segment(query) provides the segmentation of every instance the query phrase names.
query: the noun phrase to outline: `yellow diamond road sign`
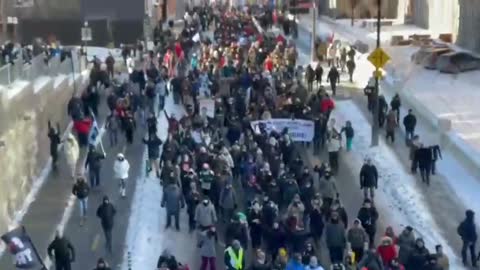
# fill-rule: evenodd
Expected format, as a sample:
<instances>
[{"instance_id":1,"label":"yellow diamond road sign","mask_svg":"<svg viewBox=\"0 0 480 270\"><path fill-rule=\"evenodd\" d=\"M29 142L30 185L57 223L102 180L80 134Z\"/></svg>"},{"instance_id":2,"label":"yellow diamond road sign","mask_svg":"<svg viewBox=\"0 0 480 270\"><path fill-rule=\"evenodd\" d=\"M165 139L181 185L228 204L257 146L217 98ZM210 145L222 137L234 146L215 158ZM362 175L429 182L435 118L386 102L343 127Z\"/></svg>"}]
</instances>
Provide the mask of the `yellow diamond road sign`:
<instances>
[{"instance_id":1,"label":"yellow diamond road sign","mask_svg":"<svg viewBox=\"0 0 480 270\"><path fill-rule=\"evenodd\" d=\"M379 48L377 48L369 55L367 59L378 69L384 67L386 63L390 60L390 58L383 49Z\"/></svg>"}]
</instances>

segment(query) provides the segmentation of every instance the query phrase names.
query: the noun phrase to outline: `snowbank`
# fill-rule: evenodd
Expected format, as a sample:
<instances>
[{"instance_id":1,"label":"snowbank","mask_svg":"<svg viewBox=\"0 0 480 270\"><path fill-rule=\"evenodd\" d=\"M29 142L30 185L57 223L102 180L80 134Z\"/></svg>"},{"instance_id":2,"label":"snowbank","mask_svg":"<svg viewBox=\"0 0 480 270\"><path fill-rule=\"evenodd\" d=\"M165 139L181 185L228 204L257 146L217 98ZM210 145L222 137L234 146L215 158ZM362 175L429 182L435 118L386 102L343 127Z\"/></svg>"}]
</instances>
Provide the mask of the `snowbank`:
<instances>
[{"instance_id":1,"label":"snowbank","mask_svg":"<svg viewBox=\"0 0 480 270\"><path fill-rule=\"evenodd\" d=\"M153 172L149 175L152 177L147 176L144 170L136 181L136 186L131 208L132 210L127 231L125 250L121 270L136 269L156 269L156 263L161 252L166 248L170 249L179 259L182 262L189 261L181 255L195 254L196 244L189 244L190 239L190 235L183 233L164 230L165 222L165 209L161 207L161 201L163 193L163 189ZM174 104L172 94L165 99L165 109L169 115L174 114L177 119L180 119L185 113L183 106ZM165 141L168 135L168 121L163 112L161 112L157 124L159 126L158 135L161 140ZM145 168L147 158L145 149L144 153L145 157L140 168ZM191 252L185 252L189 247L192 248ZM188 228L181 228L184 230Z\"/></svg>"},{"instance_id":2,"label":"snowbank","mask_svg":"<svg viewBox=\"0 0 480 270\"><path fill-rule=\"evenodd\" d=\"M339 126L344 124L347 120L351 121L355 130L355 137L353 141L353 151L343 154L351 171L359 171L363 163L364 157L370 157L377 168L379 172L379 186L376 197L377 205L383 213L389 213L388 219L392 226L396 227L398 232L401 228L409 225L415 228L417 236L422 237L425 241L428 248L433 252L435 244L441 244L451 261L451 269L465 269L462 265L449 245L442 235L437 232L441 231L438 225L433 218L429 209L425 201L425 197L416 187L415 182L417 181L415 177L404 170L402 162L397 157L393 150L386 145L385 141L381 138L379 147L371 148L370 146L371 130L369 125L365 125L368 121L363 114L361 110L357 108L353 101L338 101L336 108L333 112L332 117L336 119Z\"/></svg>"}]
</instances>

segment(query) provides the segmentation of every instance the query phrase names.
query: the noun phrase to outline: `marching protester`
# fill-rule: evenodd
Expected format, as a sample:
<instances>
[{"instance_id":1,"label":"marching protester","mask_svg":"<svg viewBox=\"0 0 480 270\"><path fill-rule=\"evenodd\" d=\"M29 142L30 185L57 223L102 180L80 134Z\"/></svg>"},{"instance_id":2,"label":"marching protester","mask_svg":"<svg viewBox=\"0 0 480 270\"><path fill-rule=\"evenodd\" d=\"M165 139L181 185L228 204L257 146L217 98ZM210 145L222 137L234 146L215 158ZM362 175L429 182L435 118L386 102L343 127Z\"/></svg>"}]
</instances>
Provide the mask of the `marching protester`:
<instances>
[{"instance_id":1,"label":"marching protester","mask_svg":"<svg viewBox=\"0 0 480 270\"><path fill-rule=\"evenodd\" d=\"M129 175L130 165L128 161L127 161L122 153L120 153L116 155L118 156L114 162L113 169L115 177L115 179L119 179L119 190L120 196L124 198L126 195L126 187L127 183L126 182L128 179Z\"/></svg>"},{"instance_id":2,"label":"marching protester","mask_svg":"<svg viewBox=\"0 0 480 270\"><path fill-rule=\"evenodd\" d=\"M52 167L53 169L57 169L58 154L58 148L61 142L60 131L60 126L57 122L57 126L56 129L52 126L50 121L48 121L48 135L50 142L50 154L52 161Z\"/></svg>"},{"instance_id":3,"label":"marching protester","mask_svg":"<svg viewBox=\"0 0 480 270\"><path fill-rule=\"evenodd\" d=\"M114 224L114 219L116 214L116 210L108 197L109 196L104 196L103 199L102 204L97 208L96 215L101 221L101 226L103 230L105 237L105 241L106 251L111 254L113 250L112 249L112 232Z\"/></svg>"},{"instance_id":4,"label":"marching protester","mask_svg":"<svg viewBox=\"0 0 480 270\"><path fill-rule=\"evenodd\" d=\"M71 263L75 261L75 250L73 246L69 240L58 231L57 231L54 239L49 245L47 249L47 253L50 258L54 258L55 262L55 270L71 270Z\"/></svg>"},{"instance_id":5,"label":"marching protester","mask_svg":"<svg viewBox=\"0 0 480 270\"><path fill-rule=\"evenodd\" d=\"M74 185L72 190L72 194L76 196L78 200L80 208L80 226L83 226L85 222L87 217L88 201L88 197L90 190L90 188L83 177L79 177Z\"/></svg>"}]
</instances>

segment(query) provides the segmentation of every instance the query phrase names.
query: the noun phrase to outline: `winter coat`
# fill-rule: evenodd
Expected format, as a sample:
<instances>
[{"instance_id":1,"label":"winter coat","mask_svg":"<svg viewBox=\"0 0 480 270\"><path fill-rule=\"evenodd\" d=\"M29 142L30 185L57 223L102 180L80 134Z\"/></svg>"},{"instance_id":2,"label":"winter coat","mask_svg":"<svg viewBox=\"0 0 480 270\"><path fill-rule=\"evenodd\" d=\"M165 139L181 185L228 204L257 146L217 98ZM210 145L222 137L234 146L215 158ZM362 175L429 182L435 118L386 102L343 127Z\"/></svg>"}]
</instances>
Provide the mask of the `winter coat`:
<instances>
[{"instance_id":1,"label":"winter coat","mask_svg":"<svg viewBox=\"0 0 480 270\"><path fill-rule=\"evenodd\" d=\"M305 267L303 266L301 262L298 262L292 259L287 263L285 270L305 270Z\"/></svg>"},{"instance_id":2,"label":"winter coat","mask_svg":"<svg viewBox=\"0 0 480 270\"><path fill-rule=\"evenodd\" d=\"M203 232L199 234L197 247L198 245L199 249L199 255L202 257L212 258L217 256L216 251L216 244L215 237L213 236L208 236L208 233L204 232Z\"/></svg>"},{"instance_id":3,"label":"winter coat","mask_svg":"<svg viewBox=\"0 0 480 270\"><path fill-rule=\"evenodd\" d=\"M362 227L353 227L348 230L347 235L347 240L350 245L351 249L358 249L363 248L365 247L365 243L368 243L368 237L365 231Z\"/></svg>"},{"instance_id":4,"label":"winter coat","mask_svg":"<svg viewBox=\"0 0 480 270\"><path fill-rule=\"evenodd\" d=\"M129 175L129 171L130 167L129 163L125 158L123 161L115 160L113 168L114 172L114 177L117 179L128 179Z\"/></svg>"},{"instance_id":5,"label":"winter coat","mask_svg":"<svg viewBox=\"0 0 480 270\"><path fill-rule=\"evenodd\" d=\"M289 204L292 200L295 195L299 193L299 190L298 186L294 180L292 183L286 183L282 191L283 195L283 202Z\"/></svg>"},{"instance_id":6,"label":"winter coat","mask_svg":"<svg viewBox=\"0 0 480 270\"><path fill-rule=\"evenodd\" d=\"M421 248L415 245L410 256L409 257L408 261L406 264L406 268L410 270L423 270L425 265L427 261L427 257L429 254L429 250L424 247Z\"/></svg>"},{"instance_id":7,"label":"winter coat","mask_svg":"<svg viewBox=\"0 0 480 270\"><path fill-rule=\"evenodd\" d=\"M327 79L331 82L329 83L340 83L340 75L337 69L330 69L330 71L329 71Z\"/></svg>"},{"instance_id":8,"label":"winter coat","mask_svg":"<svg viewBox=\"0 0 480 270\"><path fill-rule=\"evenodd\" d=\"M63 147L67 163L70 168L74 169L76 166L79 156L79 146L75 137L72 133L69 133Z\"/></svg>"},{"instance_id":9,"label":"winter coat","mask_svg":"<svg viewBox=\"0 0 480 270\"><path fill-rule=\"evenodd\" d=\"M364 164L361 169L360 172L360 187L363 188L370 188L374 187L377 188L378 186L378 172L376 166L372 164L370 165L368 164Z\"/></svg>"},{"instance_id":10,"label":"winter coat","mask_svg":"<svg viewBox=\"0 0 480 270\"><path fill-rule=\"evenodd\" d=\"M310 227L312 234L314 234L316 236L321 236L325 225L323 219L324 218L320 208L316 207L318 208L311 209L313 210L310 213Z\"/></svg>"},{"instance_id":11,"label":"winter coat","mask_svg":"<svg viewBox=\"0 0 480 270\"><path fill-rule=\"evenodd\" d=\"M388 114L386 118L386 130L389 132L393 132L396 128L398 125L396 117L396 115L395 111L391 110Z\"/></svg>"},{"instance_id":12,"label":"winter coat","mask_svg":"<svg viewBox=\"0 0 480 270\"><path fill-rule=\"evenodd\" d=\"M398 258L400 263L405 265L408 261L411 253L415 244L415 237L413 233L408 233L404 231L399 235L398 239L397 244L399 247L399 251Z\"/></svg>"},{"instance_id":13,"label":"winter coat","mask_svg":"<svg viewBox=\"0 0 480 270\"><path fill-rule=\"evenodd\" d=\"M476 226L474 220L474 215L473 211L469 210L467 210L466 216L465 220L460 223L457 229L457 233L461 238L463 242L475 243L477 241L477 237Z\"/></svg>"},{"instance_id":14,"label":"winter coat","mask_svg":"<svg viewBox=\"0 0 480 270\"><path fill-rule=\"evenodd\" d=\"M362 207L359 211L357 217L361 222L362 226L368 234L375 233L376 229L376 223L379 217L379 215L375 207L371 206L370 208Z\"/></svg>"},{"instance_id":15,"label":"winter coat","mask_svg":"<svg viewBox=\"0 0 480 270\"><path fill-rule=\"evenodd\" d=\"M294 217L297 219L297 223L303 224L303 220L305 209L304 203L300 202L297 203L294 202L290 204L287 209L287 216L290 217ZM296 206L293 204L297 204Z\"/></svg>"},{"instance_id":16,"label":"winter coat","mask_svg":"<svg viewBox=\"0 0 480 270\"><path fill-rule=\"evenodd\" d=\"M200 184L202 189L209 190L213 187L212 186L214 179L214 175L213 171L204 169L202 169L199 173L198 175Z\"/></svg>"},{"instance_id":17,"label":"winter coat","mask_svg":"<svg viewBox=\"0 0 480 270\"><path fill-rule=\"evenodd\" d=\"M280 228L275 229L271 228L267 228L265 231L265 235L267 250L271 252L277 252L280 248L285 247L286 247L286 235L284 230Z\"/></svg>"},{"instance_id":18,"label":"winter coat","mask_svg":"<svg viewBox=\"0 0 480 270\"><path fill-rule=\"evenodd\" d=\"M101 167L101 159L102 161L105 157L105 155L94 150L93 150L88 153L85 166L89 166L89 170L99 170Z\"/></svg>"},{"instance_id":19,"label":"winter coat","mask_svg":"<svg viewBox=\"0 0 480 270\"><path fill-rule=\"evenodd\" d=\"M432 163L432 155L431 148L427 147L421 147L416 150L414 155L416 160L418 161L418 166L421 168L426 168L426 169L430 168L430 167Z\"/></svg>"},{"instance_id":20,"label":"winter coat","mask_svg":"<svg viewBox=\"0 0 480 270\"><path fill-rule=\"evenodd\" d=\"M398 110L401 106L401 101L399 96L397 95L395 96L394 96L390 103L391 108L394 110Z\"/></svg>"},{"instance_id":21,"label":"winter coat","mask_svg":"<svg viewBox=\"0 0 480 270\"><path fill-rule=\"evenodd\" d=\"M340 137L338 138L331 137L328 141L327 146L328 153L329 152L338 152L340 150L341 146L341 141Z\"/></svg>"},{"instance_id":22,"label":"winter coat","mask_svg":"<svg viewBox=\"0 0 480 270\"><path fill-rule=\"evenodd\" d=\"M417 121L416 116L412 114L409 114L405 116L403 120L403 124L407 132L408 131L413 131L415 128Z\"/></svg>"},{"instance_id":23,"label":"winter coat","mask_svg":"<svg viewBox=\"0 0 480 270\"><path fill-rule=\"evenodd\" d=\"M76 196L80 200L88 197L90 189L89 185L84 181L80 181L75 183L72 189L72 194Z\"/></svg>"},{"instance_id":24,"label":"winter coat","mask_svg":"<svg viewBox=\"0 0 480 270\"><path fill-rule=\"evenodd\" d=\"M225 188L223 188L220 194L220 197L219 204L222 209L235 209L235 208L237 205L236 195L234 190L233 187L229 189Z\"/></svg>"},{"instance_id":25,"label":"winter coat","mask_svg":"<svg viewBox=\"0 0 480 270\"><path fill-rule=\"evenodd\" d=\"M116 214L116 210L114 206L110 203L102 203L98 208L96 214L101 220L101 224L103 229L106 230L110 230L113 228L114 224L114 218Z\"/></svg>"},{"instance_id":26,"label":"winter coat","mask_svg":"<svg viewBox=\"0 0 480 270\"><path fill-rule=\"evenodd\" d=\"M247 247L248 245L249 236L248 227L246 224L242 224L235 222L230 222L227 226L225 232L225 244L227 245L231 245L233 241L234 240L238 240L241 244L242 247Z\"/></svg>"},{"instance_id":27,"label":"winter coat","mask_svg":"<svg viewBox=\"0 0 480 270\"><path fill-rule=\"evenodd\" d=\"M334 223L330 222L329 221L326 225L325 232L327 247L338 247L345 248L346 244L345 228L341 222Z\"/></svg>"},{"instance_id":28,"label":"winter coat","mask_svg":"<svg viewBox=\"0 0 480 270\"><path fill-rule=\"evenodd\" d=\"M179 187L175 184L170 184L164 188L162 200L162 206L166 208L167 213L178 213L185 205L185 203L183 195Z\"/></svg>"},{"instance_id":29,"label":"winter coat","mask_svg":"<svg viewBox=\"0 0 480 270\"><path fill-rule=\"evenodd\" d=\"M148 158L151 159L156 159L160 158L160 148L162 144L162 139L161 141L158 137L154 136L155 137L151 137L148 139L143 139L144 144L148 145L147 146L148 152Z\"/></svg>"},{"instance_id":30,"label":"winter coat","mask_svg":"<svg viewBox=\"0 0 480 270\"><path fill-rule=\"evenodd\" d=\"M383 264L379 255L371 252L372 251L367 251L363 258L360 261L357 266L360 270L362 267L366 267L369 270L383 270Z\"/></svg>"},{"instance_id":31,"label":"winter coat","mask_svg":"<svg viewBox=\"0 0 480 270\"><path fill-rule=\"evenodd\" d=\"M63 262L68 263L75 260L75 250L73 246L69 240L63 237L56 237L49 245L47 249L47 253L50 257L55 256L55 261L58 262Z\"/></svg>"},{"instance_id":32,"label":"winter coat","mask_svg":"<svg viewBox=\"0 0 480 270\"><path fill-rule=\"evenodd\" d=\"M322 177L319 181L319 191L323 198L328 198L332 199L336 198L337 194L338 194L338 190L336 186L335 182L332 178L328 180Z\"/></svg>"},{"instance_id":33,"label":"winter coat","mask_svg":"<svg viewBox=\"0 0 480 270\"><path fill-rule=\"evenodd\" d=\"M392 243L388 244L390 245L383 245L378 246L377 251L380 256L382 259L383 263L385 266L390 265L391 261L395 258L397 257L397 253L395 245Z\"/></svg>"},{"instance_id":34,"label":"winter coat","mask_svg":"<svg viewBox=\"0 0 480 270\"><path fill-rule=\"evenodd\" d=\"M195 220L197 224L198 225L204 227L215 225L217 221L217 218L215 209L212 203L209 203L206 207L202 202L200 205L199 203L195 210Z\"/></svg>"},{"instance_id":35,"label":"winter coat","mask_svg":"<svg viewBox=\"0 0 480 270\"><path fill-rule=\"evenodd\" d=\"M282 196L280 188L278 184L276 185L270 185L272 184L268 185L266 192L266 194L270 200L272 200L275 204L279 205L281 201Z\"/></svg>"}]
</instances>

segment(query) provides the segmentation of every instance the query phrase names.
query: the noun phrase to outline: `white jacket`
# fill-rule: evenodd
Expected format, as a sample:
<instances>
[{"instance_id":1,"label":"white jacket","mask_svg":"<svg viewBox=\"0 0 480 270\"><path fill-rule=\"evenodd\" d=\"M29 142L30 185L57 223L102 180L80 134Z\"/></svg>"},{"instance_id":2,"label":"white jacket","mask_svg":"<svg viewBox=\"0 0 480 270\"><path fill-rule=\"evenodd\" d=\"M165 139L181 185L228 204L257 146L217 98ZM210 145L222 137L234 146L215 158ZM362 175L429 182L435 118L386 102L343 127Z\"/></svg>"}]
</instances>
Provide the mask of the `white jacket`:
<instances>
[{"instance_id":1,"label":"white jacket","mask_svg":"<svg viewBox=\"0 0 480 270\"><path fill-rule=\"evenodd\" d=\"M66 140L65 140L63 149L64 151L67 163L72 169L76 166L79 156L79 147L77 141L75 137L72 133L69 133Z\"/></svg>"},{"instance_id":2,"label":"white jacket","mask_svg":"<svg viewBox=\"0 0 480 270\"><path fill-rule=\"evenodd\" d=\"M341 140L339 139L334 138L330 138L327 144L328 153L329 152L335 152L340 150L341 146Z\"/></svg>"},{"instance_id":3,"label":"white jacket","mask_svg":"<svg viewBox=\"0 0 480 270\"><path fill-rule=\"evenodd\" d=\"M129 171L130 167L129 163L125 158L123 161L115 160L113 168L114 172L114 177L117 179L127 179L129 176Z\"/></svg>"}]
</instances>

